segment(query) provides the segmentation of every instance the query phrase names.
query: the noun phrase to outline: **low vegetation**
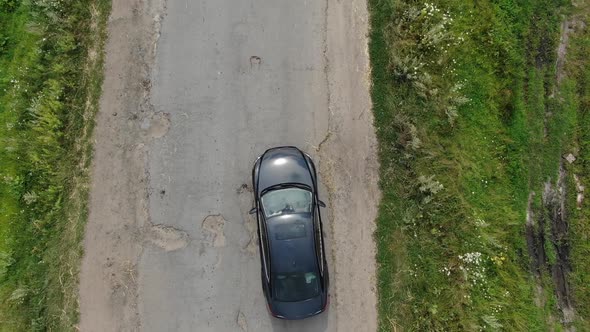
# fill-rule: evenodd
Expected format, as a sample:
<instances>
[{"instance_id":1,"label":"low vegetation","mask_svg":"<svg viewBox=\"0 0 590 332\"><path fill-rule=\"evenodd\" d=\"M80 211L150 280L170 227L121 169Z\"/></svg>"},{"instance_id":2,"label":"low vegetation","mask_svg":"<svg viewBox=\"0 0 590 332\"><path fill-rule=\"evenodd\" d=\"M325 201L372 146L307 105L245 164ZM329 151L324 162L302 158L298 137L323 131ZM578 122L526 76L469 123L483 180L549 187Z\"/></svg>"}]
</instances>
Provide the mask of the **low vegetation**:
<instances>
[{"instance_id":1,"label":"low vegetation","mask_svg":"<svg viewBox=\"0 0 590 332\"><path fill-rule=\"evenodd\" d=\"M102 48L110 2L106 0L57 1L41 0L0 0L0 261L0 331L72 331L77 320L77 277L82 250L81 242L88 188L88 173L91 151L89 140L100 91L102 70Z\"/></svg>"},{"instance_id":2,"label":"low vegetation","mask_svg":"<svg viewBox=\"0 0 590 332\"><path fill-rule=\"evenodd\" d=\"M568 193L568 204L570 215L570 235L572 272L570 276L571 291L574 295L574 303L576 312L581 318L577 323L578 330L590 330L590 200L590 60L588 56L590 52L590 32L587 27L590 22L590 4L585 4L583 8L581 4L573 21L575 25L586 28L578 32L572 37L571 45L568 55L567 74L575 83L573 87L577 96L576 103L578 109L576 125L573 129L575 136L571 150L577 152L578 159L569 167L572 175L568 179L567 185L571 188Z\"/></svg>"},{"instance_id":3,"label":"low vegetation","mask_svg":"<svg viewBox=\"0 0 590 332\"><path fill-rule=\"evenodd\" d=\"M576 327L580 330L590 329L590 290L589 204L587 200L578 205L576 183L588 186L590 176L589 49L590 32L585 26L589 13L583 5L563 1L471 1L445 0L426 3L406 0L370 0L371 26L370 54L372 63L374 115L380 147L382 200L377 225L380 330L450 331L475 330L545 331ZM548 210L543 209L545 184L557 185L560 169L564 172L567 192L565 203L566 232L557 233ZM556 67L562 20L574 17L581 23L572 28L565 65ZM535 221L531 227L543 241L536 248L527 243L527 210ZM560 265L566 273L565 295L553 272ZM544 253L538 269L533 258L539 249ZM574 315L564 309L564 295L573 308ZM569 154L577 158L571 164L563 158ZM547 223L537 222L547 216Z\"/></svg>"}]
</instances>

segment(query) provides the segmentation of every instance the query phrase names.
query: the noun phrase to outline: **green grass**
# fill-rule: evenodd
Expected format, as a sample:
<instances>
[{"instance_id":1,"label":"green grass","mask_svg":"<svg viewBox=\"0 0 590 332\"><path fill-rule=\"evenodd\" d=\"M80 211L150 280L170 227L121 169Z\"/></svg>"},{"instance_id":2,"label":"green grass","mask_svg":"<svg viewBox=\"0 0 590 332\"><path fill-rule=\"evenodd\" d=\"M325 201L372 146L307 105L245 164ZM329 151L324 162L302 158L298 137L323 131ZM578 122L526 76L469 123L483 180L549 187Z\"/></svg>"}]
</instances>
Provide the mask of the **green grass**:
<instances>
[{"instance_id":1,"label":"green grass","mask_svg":"<svg viewBox=\"0 0 590 332\"><path fill-rule=\"evenodd\" d=\"M577 96L577 120L574 132L575 138L572 147L572 151L578 150L578 160L567 169L572 173L578 175L580 182L586 186L584 204L578 209L576 201L576 193L573 189L577 184L571 175L568 180L568 186L572 189L569 193L568 205L570 214L570 233L572 272L571 277L571 289L575 296L574 301L579 316L583 317L585 321L580 320L576 321L578 330L590 330L590 272L590 206L589 201L590 195L588 191L590 179L590 68L588 56L590 49L590 32L586 30L578 33L572 41L568 57L569 61L566 68L568 75L575 83L573 87ZM590 21L590 5L587 4L579 8L581 18L588 22Z\"/></svg>"},{"instance_id":2,"label":"green grass","mask_svg":"<svg viewBox=\"0 0 590 332\"><path fill-rule=\"evenodd\" d=\"M35 1L0 0L0 127L0 282L0 331L12 331L73 330L78 318L77 293L79 263L82 252L81 243L86 212L88 179L91 151L90 138L102 80L102 48L110 2L105 0L91 0L68 3Z\"/></svg>"},{"instance_id":3,"label":"green grass","mask_svg":"<svg viewBox=\"0 0 590 332\"><path fill-rule=\"evenodd\" d=\"M371 0L369 5L371 16L370 53L372 65L374 115L380 147L382 201L377 222L379 312L381 331L401 329L419 331L452 330L500 330L541 331L561 328L550 273L544 270L539 281L532 272L525 236L525 222L529 192L536 192L533 206L540 207L543 184L550 179L555 183L562 154L570 150L575 141L590 131L581 118L580 100L586 92L580 91L580 78L568 76L558 87L554 99L556 52L562 16L572 10L565 1L435 1L434 7L413 1ZM585 247L577 257L572 275L575 297L588 298L588 233L588 229L572 238L573 253ZM588 301L576 301L580 321L587 318ZM587 69L589 64L579 51L578 67ZM550 264L556 259L551 246L545 245ZM572 227L582 227L583 222L572 222ZM584 234L586 242L575 238ZM544 287L539 295L537 284Z\"/></svg>"}]
</instances>

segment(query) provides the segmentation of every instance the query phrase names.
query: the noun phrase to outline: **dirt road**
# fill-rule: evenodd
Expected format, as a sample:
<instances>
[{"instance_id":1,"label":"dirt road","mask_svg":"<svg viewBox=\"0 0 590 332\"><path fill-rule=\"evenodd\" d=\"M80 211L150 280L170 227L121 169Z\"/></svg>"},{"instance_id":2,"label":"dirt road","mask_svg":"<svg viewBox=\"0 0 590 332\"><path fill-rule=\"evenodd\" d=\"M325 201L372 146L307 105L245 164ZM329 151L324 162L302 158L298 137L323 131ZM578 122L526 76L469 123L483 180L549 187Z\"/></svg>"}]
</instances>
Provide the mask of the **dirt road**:
<instances>
[{"instance_id":1,"label":"dirt road","mask_svg":"<svg viewBox=\"0 0 590 332\"><path fill-rule=\"evenodd\" d=\"M80 287L81 331L373 331L376 327L375 267L372 234L378 199L376 150L369 96L369 70L367 50L367 15L365 1L301 1L251 0L153 1L113 0L113 11L109 26L104 89L96 131L96 147L90 209ZM287 323L268 316L260 285L260 267L254 221L247 215L253 197L249 190L251 166L257 155L274 145L296 145L309 152L319 165L323 195L329 207L324 216L330 252L332 305L327 313L308 320Z\"/></svg>"}]
</instances>

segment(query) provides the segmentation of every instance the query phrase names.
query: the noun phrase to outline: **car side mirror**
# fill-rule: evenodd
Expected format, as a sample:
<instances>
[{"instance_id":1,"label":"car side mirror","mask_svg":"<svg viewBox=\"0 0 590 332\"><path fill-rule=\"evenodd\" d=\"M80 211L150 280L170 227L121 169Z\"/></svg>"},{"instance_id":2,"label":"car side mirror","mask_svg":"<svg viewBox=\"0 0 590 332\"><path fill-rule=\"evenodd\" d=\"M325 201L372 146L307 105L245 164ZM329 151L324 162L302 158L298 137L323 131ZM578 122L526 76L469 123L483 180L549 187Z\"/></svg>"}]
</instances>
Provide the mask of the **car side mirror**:
<instances>
[{"instance_id":1,"label":"car side mirror","mask_svg":"<svg viewBox=\"0 0 590 332\"><path fill-rule=\"evenodd\" d=\"M257 208L255 207L253 207L249 212L249 214L255 214L257 212Z\"/></svg>"},{"instance_id":2,"label":"car side mirror","mask_svg":"<svg viewBox=\"0 0 590 332\"><path fill-rule=\"evenodd\" d=\"M321 207L325 208L326 206L326 205L323 201L319 200L318 201L318 205Z\"/></svg>"}]
</instances>

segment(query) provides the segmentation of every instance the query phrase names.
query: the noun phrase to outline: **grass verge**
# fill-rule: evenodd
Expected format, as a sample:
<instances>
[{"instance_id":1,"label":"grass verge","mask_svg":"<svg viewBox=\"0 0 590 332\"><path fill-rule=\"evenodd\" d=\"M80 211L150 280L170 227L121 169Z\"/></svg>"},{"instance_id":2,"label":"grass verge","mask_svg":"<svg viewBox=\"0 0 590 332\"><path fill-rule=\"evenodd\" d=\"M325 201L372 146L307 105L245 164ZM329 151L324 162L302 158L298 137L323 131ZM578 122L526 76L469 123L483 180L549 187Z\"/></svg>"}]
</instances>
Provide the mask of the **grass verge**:
<instances>
[{"instance_id":1,"label":"grass verge","mask_svg":"<svg viewBox=\"0 0 590 332\"><path fill-rule=\"evenodd\" d=\"M82 252L81 242L86 215L88 192L88 178L92 149L90 141L102 83L103 45L106 35L106 22L110 8L110 0L86 0L74 2L34 0L30 1L0 0L0 143L0 331L73 331L78 318L77 294L79 265Z\"/></svg>"},{"instance_id":2,"label":"grass verge","mask_svg":"<svg viewBox=\"0 0 590 332\"><path fill-rule=\"evenodd\" d=\"M571 189L568 193L568 211L570 218L571 268L571 290L574 295L574 305L580 318L576 322L576 326L579 331L590 330L590 222L590 206L588 189L590 182L590 61L587 56L590 52L590 30L587 26L590 22L590 4L581 3L577 7L576 15L574 19L574 23L585 25L586 29L580 29L574 34L568 56L568 62L566 68L568 76L575 82L574 89L577 96L576 102L578 111L576 125L574 129L575 137L571 149L579 159L568 167L571 174L568 180L568 185Z\"/></svg>"},{"instance_id":3,"label":"grass verge","mask_svg":"<svg viewBox=\"0 0 590 332\"><path fill-rule=\"evenodd\" d=\"M588 250L587 203L579 211L568 204L572 234L568 239L553 239L549 222L538 230L548 241L541 247L545 258L538 276L533 270L525 233L529 195L533 191L531 206L540 208L545 182L556 182L563 153L572 151L581 158L573 167L586 167L587 137L590 133L585 108L588 100L587 73L590 63L583 55L588 32L583 29L571 36L576 68L568 61L565 76L558 85L555 76L561 19L583 10L565 1L435 1L431 3L390 0L370 0L371 27L370 52L373 82L372 97L380 150L382 199L376 230L378 273L380 330L452 331L459 330L510 330L529 331L560 330L564 313L560 312L550 268L558 264L557 241L567 241L572 249L572 295L577 310L576 322L581 328L588 317L588 275L590 271ZM579 169L578 176L587 176L589 169ZM567 165L570 182L573 175Z\"/></svg>"}]
</instances>

